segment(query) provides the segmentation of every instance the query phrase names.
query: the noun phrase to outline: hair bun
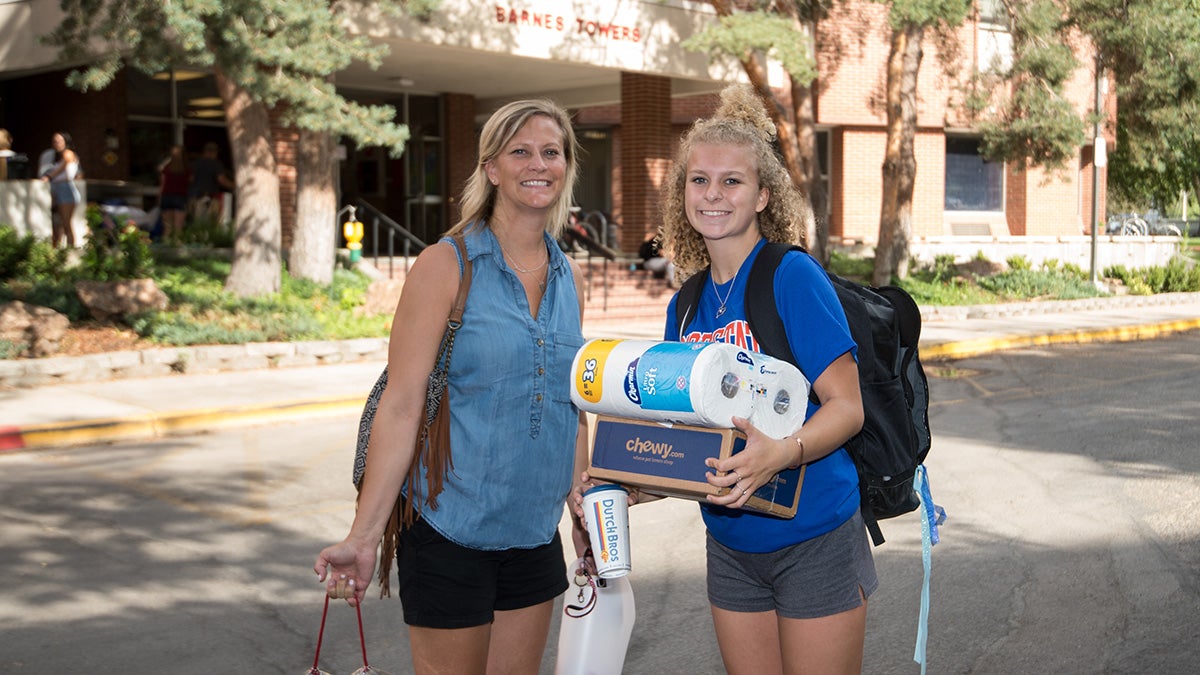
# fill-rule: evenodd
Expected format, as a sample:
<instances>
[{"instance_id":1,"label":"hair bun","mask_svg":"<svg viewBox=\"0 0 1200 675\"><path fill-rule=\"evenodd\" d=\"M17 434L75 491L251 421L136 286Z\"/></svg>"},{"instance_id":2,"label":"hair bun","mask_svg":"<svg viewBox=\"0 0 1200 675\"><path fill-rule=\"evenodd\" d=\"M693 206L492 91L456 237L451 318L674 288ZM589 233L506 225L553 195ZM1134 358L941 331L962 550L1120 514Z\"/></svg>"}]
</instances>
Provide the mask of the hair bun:
<instances>
[{"instance_id":1,"label":"hair bun","mask_svg":"<svg viewBox=\"0 0 1200 675\"><path fill-rule=\"evenodd\" d=\"M745 123L756 130L764 140L769 143L775 140L777 133L776 127L767 113L763 102L749 85L731 85L722 90L720 96L721 102L716 112L716 117Z\"/></svg>"}]
</instances>

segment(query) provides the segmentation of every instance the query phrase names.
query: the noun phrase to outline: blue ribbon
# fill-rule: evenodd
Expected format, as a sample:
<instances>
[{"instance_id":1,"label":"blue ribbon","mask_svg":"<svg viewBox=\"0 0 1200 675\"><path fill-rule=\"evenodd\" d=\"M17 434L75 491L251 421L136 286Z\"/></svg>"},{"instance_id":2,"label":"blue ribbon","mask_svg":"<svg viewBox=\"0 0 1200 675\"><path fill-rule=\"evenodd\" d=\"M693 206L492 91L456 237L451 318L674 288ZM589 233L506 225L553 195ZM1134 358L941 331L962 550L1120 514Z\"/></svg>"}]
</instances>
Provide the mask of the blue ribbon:
<instances>
[{"instance_id":1,"label":"blue ribbon","mask_svg":"<svg viewBox=\"0 0 1200 675\"><path fill-rule=\"evenodd\" d=\"M921 665L921 674L926 675L927 659L926 650L928 634L928 618L930 603L931 550L939 541L938 526L945 522L946 516L945 510L933 502L925 466L920 464L915 471L914 488L918 494L921 502L922 558L924 574L917 636L913 660Z\"/></svg>"}]
</instances>

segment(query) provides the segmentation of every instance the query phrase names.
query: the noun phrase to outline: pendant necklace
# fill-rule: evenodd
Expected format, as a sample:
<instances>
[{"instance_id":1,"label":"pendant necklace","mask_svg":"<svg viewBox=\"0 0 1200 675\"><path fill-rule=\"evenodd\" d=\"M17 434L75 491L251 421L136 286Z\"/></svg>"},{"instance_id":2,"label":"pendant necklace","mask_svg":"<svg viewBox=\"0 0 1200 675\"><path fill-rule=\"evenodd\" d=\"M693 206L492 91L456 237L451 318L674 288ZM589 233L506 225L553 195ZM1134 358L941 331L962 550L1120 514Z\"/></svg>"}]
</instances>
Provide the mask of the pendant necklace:
<instances>
[{"instance_id":1,"label":"pendant necklace","mask_svg":"<svg viewBox=\"0 0 1200 675\"><path fill-rule=\"evenodd\" d=\"M533 275L543 268L548 264L549 256L548 250L543 262L532 268L526 268L519 264L513 256L507 252L498 237L497 242L500 246L501 250L513 267L518 271L529 275ZM545 291L545 282L544 277L536 280L540 290Z\"/></svg>"},{"instance_id":2,"label":"pendant necklace","mask_svg":"<svg viewBox=\"0 0 1200 675\"><path fill-rule=\"evenodd\" d=\"M740 273L740 267L730 282L730 287L727 291L724 299L722 299L710 269L709 274L713 289L720 304L714 318L720 318L726 311L726 305L732 293L738 273Z\"/></svg>"}]
</instances>

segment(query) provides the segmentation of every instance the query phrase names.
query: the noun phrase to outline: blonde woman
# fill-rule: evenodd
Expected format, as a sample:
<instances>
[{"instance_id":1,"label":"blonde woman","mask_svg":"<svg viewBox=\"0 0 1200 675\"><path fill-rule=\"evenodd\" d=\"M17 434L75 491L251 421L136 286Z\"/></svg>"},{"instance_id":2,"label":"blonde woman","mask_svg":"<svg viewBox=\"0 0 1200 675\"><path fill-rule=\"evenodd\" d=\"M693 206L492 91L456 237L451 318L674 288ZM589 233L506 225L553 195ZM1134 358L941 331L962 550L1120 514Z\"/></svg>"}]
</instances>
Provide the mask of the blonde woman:
<instances>
[{"instance_id":1,"label":"blonde woman","mask_svg":"<svg viewBox=\"0 0 1200 675\"><path fill-rule=\"evenodd\" d=\"M510 103L493 114L481 132L478 164L464 191L461 221L446 234L464 234L473 272L461 328L457 334L449 376L453 470L446 474L436 509L424 509L415 523L402 531L396 554L400 593L416 673L537 673L548 636L554 599L568 588L564 554L557 528L566 499L587 455L584 420L569 398L571 360L583 342L581 273L554 242L566 222L578 164L578 146L567 114L552 102L536 100ZM429 376L459 282L461 264L454 244L444 239L423 251L412 268L398 304L389 347L389 377L375 416L356 518L346 539L320 553L314 569L332 592L337 580L348 580L355 590L350 604L360 603L375 568L377 544L409 468ZM576 555L586 548L585 535L574 532Z\"/></svg>"},{"instance_id":2,"label":"blonde woman","mask_svg":"<svg viewBox=\"0 0 1200 675\"><path fill-rule=\"evenodd\" d=\"M734 420L748 436L745 450L722 461L709 460L708 482L731 491L700 505L707 530L707 584L712 616L725 668L733 674L810 673L860 673L868 598L878 583L859 505L857 470L842 444L862 426L863 414L853 342L840 304L822 267L808 254L797 251L787 253L775 274L777 304L793 353L822 403L810 405L803 427L781 439L768 438L744 420ZM758 98L748 88L737 86L722 92L722 105L713 118L697 121L683 139L666 191L663 230L665 242L683 276L699 273L708 275L695 315L678 331L675 299L668 307L666 340L722 341L759 351L746 318L744 297L751 265L765 242L802 243L803 224L812 214L770 144L775 130ZM782 469L808 465L797 516L783 519L740 510L750 495Z\"/></svg>"}]
</instances>

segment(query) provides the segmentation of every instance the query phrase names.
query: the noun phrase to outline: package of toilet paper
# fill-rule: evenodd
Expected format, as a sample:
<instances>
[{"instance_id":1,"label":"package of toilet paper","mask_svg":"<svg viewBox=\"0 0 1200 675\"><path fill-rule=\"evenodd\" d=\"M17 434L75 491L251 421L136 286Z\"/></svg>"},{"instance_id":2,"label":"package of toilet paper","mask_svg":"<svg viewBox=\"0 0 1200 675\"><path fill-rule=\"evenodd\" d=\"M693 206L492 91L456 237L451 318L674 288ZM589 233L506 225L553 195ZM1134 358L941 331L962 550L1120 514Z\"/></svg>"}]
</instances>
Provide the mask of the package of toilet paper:
<instances>
[{"instance_id":1,"label":"package of toilet paper","mask_svg":"<svg viewBox=\"0 0 1200 675\"><path fill-rule=\"evenodd\" d=\"M754 426L773 438L781 438L798 429L804 420L810 384L800 371L790 363L725 343L690 343L641 340L594 339L588 342L578 351L573 362L571 396L574 403L587 412L651 421L716 428L732 428L733 416L749 419Z\"/></svg>"}]
</instances>

